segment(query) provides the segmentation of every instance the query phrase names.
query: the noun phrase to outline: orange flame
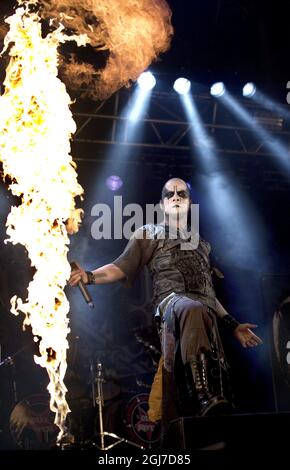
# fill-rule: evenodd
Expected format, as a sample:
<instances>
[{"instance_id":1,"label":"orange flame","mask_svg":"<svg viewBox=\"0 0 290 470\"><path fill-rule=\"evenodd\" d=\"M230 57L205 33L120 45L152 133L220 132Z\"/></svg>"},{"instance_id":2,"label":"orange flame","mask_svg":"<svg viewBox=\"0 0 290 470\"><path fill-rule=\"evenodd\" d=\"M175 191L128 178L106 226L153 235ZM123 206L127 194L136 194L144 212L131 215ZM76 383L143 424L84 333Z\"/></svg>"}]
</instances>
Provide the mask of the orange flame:
<instances>
[{"instance_id":1,"label":"orange flame","mask_svg":"<svg viewBox=\"0 0 290 470\"><path fill-rule=\"evenodd\" d=\"M65 396L67 390L64 383L66 368L67 335L70 331L68 318L69 304L63 290L70 275L70 266L67 259L69 241L64 222L70 218L80 221L81 210L75 208L75 196L82 196L83 190L78 183L74 164L70 155L70 138L76 128L70 109L70 98L63 83L58 79L58 44L70 38L62 34L62 25L43 39L39 15L30 11L30 7L36 5L36 0L25 2L18 0L19 6L13 15L6 20L10 27L4 43L4 50L9 49L10 60L6 73L4 94L0 98L0 160L3 164L4 176L8 175L13 179L10 188L13 194L21 197L22 204L12 207L6 223L9 242L15 244L19 243L26 247L32 266L36 267L36 272L28 288L28 296L25 302L15 296L11 299L12 311L16 316L22 311L25 315L24 326L31 325L33 335L39 339L39 356L34 356L35 362L47 369L49 377L50 409L56 413L55 424L60 428L59 441L65 432L65 420L69 409ZM88 39L84 36L72 38L84 45Z\"/></svg>"},{"instance_id":2,"label":"orange flame","mask_svg":"<svg viewBox=\"0 0 290 470\"><path fill-rule=\"evenodd\" d=\"M84 89L83 95L96 99L105 99L112 95L115 91L137 79L161 53L165 52L169 47L173 31L171 23L171 11L165 0L41 0L42 9L41 14L42 18L62 17L62 21L65 26L79 33L86 33L90 40L90 46L97 51L104 49L109 55L106 66L103 70L99 70L92 64L80 61L76 54L70 54L69 59L63 62L61 68L62 76L67 86L74 90Z\"/></svg>"},{"instance_id":3,"label":"orange flame","mask_svg":"<svg viewBox=\"0 0 290 470\"><path fill-rule=\"evenodd\" d=\"M55 421L60 430L58 442L66 432L65 421L69 409L65 396L67 390L63 381L67 366L66 360L69 305L63 290L71 273L67 257L69 241L67 232L74 233L78 228L81 218L81 210L75 208L75 196L82 196L83 190L77 181L77 176L70 152L70 139L76 128L69 106L71 101L63 83L58 79L59 55L57 51L59 44L69 40L75 41L78 46L85 46L89 41L92 48L109 52L108 64L101 72L93 64L80 63L72 54L67 63L62 59L62 75L67 85L74 89L84 86L87 90L84 94L95 99L105 99L115 91L138 77L160 53L168 49L173 30L170 22L171 12L165 0L69 0L17 0L19 5L14 15L6 20L10 28L4 40L4 51L9 50L10 61L6 73L4 94L0 96L0 160L3 164L4 176L8 175L13 179L10 188L13 194L21 197L22 204L12 208L7 220L8 242L24 245L36 272L28 288L28 296L25 302L15 296L11 300L13 313L17 315L21 312L25 313L24 327L29 324L35 337L40 338L39 346L40 356L35 356L35 362L47 369L49 377L50 407L56 414ZM53 32L42 38L40 18L45 19L57 18L62 24ZM64 26L73 29L78 35L68 36L62 33ZM33 11L39 2L42 6L41 15Z\"/></svg>"}]
</instances>

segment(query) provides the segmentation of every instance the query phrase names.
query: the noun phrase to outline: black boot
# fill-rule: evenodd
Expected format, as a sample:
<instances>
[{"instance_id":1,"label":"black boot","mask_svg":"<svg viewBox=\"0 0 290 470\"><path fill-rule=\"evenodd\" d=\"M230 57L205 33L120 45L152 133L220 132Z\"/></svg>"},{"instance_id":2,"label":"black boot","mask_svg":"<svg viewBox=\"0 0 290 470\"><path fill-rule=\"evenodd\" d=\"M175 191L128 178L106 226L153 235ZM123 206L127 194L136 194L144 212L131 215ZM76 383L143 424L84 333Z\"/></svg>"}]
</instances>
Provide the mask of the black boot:
<instances>
[{"instance_id":1,"label":"black boot","mask_svg":"<svg viewBox=\"0 0 290 470\"><path fill-rule=\"evenodd\" d=\"M193 358L190 362L190 366L193 380L195 388L198 405L198 411L197 415L202 416L209 415L226 414L233 410L230 404L223 396L219 395L213 395L210 389L208 377L207 361L203 352L198 357Z\"/></svg>"}]
</instances>

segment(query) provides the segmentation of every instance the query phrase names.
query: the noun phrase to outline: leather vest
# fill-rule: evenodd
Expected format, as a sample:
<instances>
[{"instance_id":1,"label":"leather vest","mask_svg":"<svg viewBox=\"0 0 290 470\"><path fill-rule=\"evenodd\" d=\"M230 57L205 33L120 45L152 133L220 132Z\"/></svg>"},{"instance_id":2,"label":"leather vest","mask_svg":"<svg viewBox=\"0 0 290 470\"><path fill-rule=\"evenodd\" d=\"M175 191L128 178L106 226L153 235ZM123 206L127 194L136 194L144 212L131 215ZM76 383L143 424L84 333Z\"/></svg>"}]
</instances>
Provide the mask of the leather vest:
<instances>
[{"instance_id":1,"label":"leather vest","mask_svg":"<svg viewBox=\"0 0 290 470\"><path fill-rule=\"evenodd\" d=\"M216 305L215 300L215 293L212 282L209 257L209 245L201 239L196 249L184 250L180 249L181 239L172 240L167 238L159 241L156 249L148 265L149 270L153 281L153 303L155 307L166 297L173 291L177 294L184 293L190 293L198 300L204 301L205 304L214 309Z\"/></svg>"}]
</instances>

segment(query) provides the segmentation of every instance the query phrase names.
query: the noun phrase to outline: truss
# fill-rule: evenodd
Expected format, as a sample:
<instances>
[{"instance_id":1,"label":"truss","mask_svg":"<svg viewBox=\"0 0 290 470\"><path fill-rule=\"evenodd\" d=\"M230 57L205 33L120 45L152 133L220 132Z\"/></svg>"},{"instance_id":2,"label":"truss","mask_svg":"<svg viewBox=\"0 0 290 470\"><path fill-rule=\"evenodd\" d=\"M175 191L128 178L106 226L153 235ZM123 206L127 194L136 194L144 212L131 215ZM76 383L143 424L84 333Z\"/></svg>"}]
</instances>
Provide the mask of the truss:
<instances>
[{"instance_id":1,"label":"truss","mask_svg":"<svg viewBox=\"0 0 290 470\"><path fill-rule=\"evenodd\" d=\"M78 148L79 155L83 144L86 146L86 155L90 154L97 155L97 150L106 146L115 146L141 149L143 152L149 150L168 155L172 154L193 152L202 144L193 137L192 129L193 123L187 120L180 98L176 93L153 92L150 100L148 112L138 123L133 131L131 122L124 115L123 109L129 105L132 98L132 91L122 90L108 100L100 103L93 110L87 111L75 109L73 114L79 127L73 139ZM193 96L197 111L208 134L214 139L217 151L226 154L255 155L272 155L265 141L257 136L252 127L246 127L239 122L237 117L230 113L221 102L207 94L197 94ZM270 140L276 139L290 150L290 131L285 127L285 115L289 112L286 106L280 106L284 116L279 112L268 111L247 99L240 100L240 102L250 115L266 129Z\"/></svg>"}]
</instances>

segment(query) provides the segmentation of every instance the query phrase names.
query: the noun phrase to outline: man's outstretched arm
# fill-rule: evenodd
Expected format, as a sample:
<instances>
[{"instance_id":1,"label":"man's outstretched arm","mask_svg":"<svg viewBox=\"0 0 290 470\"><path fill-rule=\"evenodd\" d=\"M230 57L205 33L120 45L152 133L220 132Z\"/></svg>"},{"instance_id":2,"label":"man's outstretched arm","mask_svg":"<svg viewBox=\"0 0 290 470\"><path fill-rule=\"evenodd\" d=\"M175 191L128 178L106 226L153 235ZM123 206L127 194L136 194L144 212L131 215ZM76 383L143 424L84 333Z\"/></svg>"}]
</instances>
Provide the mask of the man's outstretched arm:
<instances>
[{"instance_id":1,"label":"man's outstretched arm","mask_svg":"<svg viewBox=\"0 0 290 470\"><path fill-rule=\"evenodd\" d=\"M72 286L76 286L81 279L84 284L94 284L98 285L112 283L123 279L127 276L125 274L119 267L112 263L110 263L94 270L90 272L86 271L78 264L78 269L73 269L68 283Z\"/></svg>"},{"instance_id":2,"label":"man's outstretched arm","mask_svg":"<svg viewBox=\"0 0 290 470\"><path fill-rule=\"evenodd\" d=\"M239 323L234 317L229 314L218 300L216 297L216 311L218 316L221 320L223 324L224 324L232 330L235 337L240 343L244 347L253 347L262 344L262 340L257 335L253 333L252 329L257 328L258 325L249 323Z\"/></svg>"},{"instance_id":3,"label":"man's outstretched arm","mask_svg":"<svg viewBox=\"0 0 290 470\"><path fill-rule=\"evenodd\" d=\"M121 255L111 263L100 267L92 271L85 271L81 266L77 264L78 269L73 269L70 277L69 284L73 286L77 285L81 279L84 284L94 284L98 285L112 283L118 281L125 281L124 286L131 287L136 277L143 267L151 257L155 246L150 239L146 239L146 231L143 226L135 232L134 236L130 239ZM143 238L139 236L141 232Z\"/></svg>"}]
</instances>

